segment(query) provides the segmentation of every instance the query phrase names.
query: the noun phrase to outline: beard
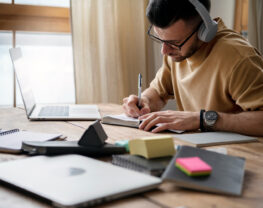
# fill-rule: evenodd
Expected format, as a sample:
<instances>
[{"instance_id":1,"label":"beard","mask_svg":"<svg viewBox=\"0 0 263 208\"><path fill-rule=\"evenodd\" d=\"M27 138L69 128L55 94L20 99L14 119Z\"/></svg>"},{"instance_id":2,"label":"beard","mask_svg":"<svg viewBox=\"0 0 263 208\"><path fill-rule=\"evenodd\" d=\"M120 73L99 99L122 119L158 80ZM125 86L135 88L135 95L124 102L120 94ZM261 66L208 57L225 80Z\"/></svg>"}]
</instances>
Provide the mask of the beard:
<instances>
[{"instance_id":1,"label":"beard","mask_svg":"<svg viewBox=\"0 0 263 208\"><path fill-rule=\"evenodd\" d=\"M191 45L191 46L188 50L184 56L180 54L180 51L176 51L178 52L168 54L168 56L170 56L174 62L181 62L186 59L192 56L200 47L201 46L200 41L196 40L198 41L195 41L193 45Z\"/></svg>"}]
</instances>

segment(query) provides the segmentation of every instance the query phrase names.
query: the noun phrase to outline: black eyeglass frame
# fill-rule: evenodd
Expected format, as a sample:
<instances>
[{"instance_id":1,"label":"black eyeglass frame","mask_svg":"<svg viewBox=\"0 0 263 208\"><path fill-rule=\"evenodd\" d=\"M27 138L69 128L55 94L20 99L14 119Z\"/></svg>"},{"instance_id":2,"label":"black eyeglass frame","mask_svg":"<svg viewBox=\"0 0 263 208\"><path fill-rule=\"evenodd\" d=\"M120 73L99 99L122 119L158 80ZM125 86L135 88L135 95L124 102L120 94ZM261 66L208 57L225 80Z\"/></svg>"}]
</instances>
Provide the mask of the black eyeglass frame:
<instances>
[{"instance_id":1,"label":"black eyeglass frame","mask_svg":"<svg viewBox=\"0 0 263 208\"><path fill-rule=\"evenodd\" d=\"M186 42L197 32L202 23L202 21L193 32L180 44L179 45L175 44L170 41L163 40L155 36L150 33L153 26L153 25L150 26L147 32L147 35L152 39L155 41L160 42L163 44L166 44L173 48L175 47L179 49L180 51L181 49Z\"/></svg>"}]
</instances>

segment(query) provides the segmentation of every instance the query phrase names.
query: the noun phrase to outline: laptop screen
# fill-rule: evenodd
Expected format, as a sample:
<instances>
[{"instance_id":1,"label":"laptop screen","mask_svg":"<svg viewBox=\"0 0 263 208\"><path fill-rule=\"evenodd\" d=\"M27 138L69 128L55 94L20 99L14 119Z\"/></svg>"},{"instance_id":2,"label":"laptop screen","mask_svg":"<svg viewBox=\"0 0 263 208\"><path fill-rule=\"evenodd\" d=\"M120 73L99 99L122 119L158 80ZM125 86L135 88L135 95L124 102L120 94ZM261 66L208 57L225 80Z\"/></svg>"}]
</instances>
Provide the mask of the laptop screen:
<instances>
[{"instance_id":1,"label":"laptop screen","mask_svg":"<svg viewBox=\"0 0 263 208\"><path fill-rule=\"evenodd\" d=\"M35 105L35 100L31 86L29 75L27 71L27 67L25 62L22 56L22 52L20 48L13 48L15 49L10 49L10 54L13 64L16 76L20 90L23 101L28 118L29 116Z\"/></svg>"}]
</instances>

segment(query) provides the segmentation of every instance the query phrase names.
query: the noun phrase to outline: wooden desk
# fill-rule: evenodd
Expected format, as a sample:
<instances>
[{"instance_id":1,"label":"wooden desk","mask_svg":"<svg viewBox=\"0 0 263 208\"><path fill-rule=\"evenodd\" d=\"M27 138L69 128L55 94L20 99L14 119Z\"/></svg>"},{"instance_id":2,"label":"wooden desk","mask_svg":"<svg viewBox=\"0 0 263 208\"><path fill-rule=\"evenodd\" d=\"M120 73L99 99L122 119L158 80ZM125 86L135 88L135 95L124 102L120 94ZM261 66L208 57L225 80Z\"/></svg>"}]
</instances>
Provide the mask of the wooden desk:
<instances>
[{"instance_id":1,"label":"wooden desk","mask_svg":"<svg viewBox=\"0 0 263 208\"><path fill-rule=\"evenodd\" d=\"M146 208L175 207L184 206L190 208L222 207L226 208L231 207L238 207L243 208L248 207L259 208L263 208L263 140L260 138L260 142L228 145L221 145L227 149L229 155L246 157L246 169L245 178L243 186L243 193L241 197L236 197L212 194L177 188L173 183L163 183L160 188L149 192L129 197L102 205L99 207L117 207L138 208L142 207ZM68 140L78 140L84 131L92 122L59 122L55 121L47 122L43 122L37 121L31 122L27 120L24 110L19 108L12 108L4 109L0 109L0 128L7 129L17 128L26 130L39 131L54 133L61 133L66 136ZM0 207L6 207L10 208L15 207L36 208L51 207L44 202L31 197L25 194L0 185ZM113 143L115 140L136 138L134 137L153 135L152 133L142 131L137 129L115 126L103 125L106 132L109 137L108 142ZM122 112L121 106L112 104L101 104L99 106L102 115ZM0 162L8 160L18 159L26 156L24 155L13 155L0 153ZM182 144L178 141L174 142L178 144Z\"/></svg>"}]
</instances>

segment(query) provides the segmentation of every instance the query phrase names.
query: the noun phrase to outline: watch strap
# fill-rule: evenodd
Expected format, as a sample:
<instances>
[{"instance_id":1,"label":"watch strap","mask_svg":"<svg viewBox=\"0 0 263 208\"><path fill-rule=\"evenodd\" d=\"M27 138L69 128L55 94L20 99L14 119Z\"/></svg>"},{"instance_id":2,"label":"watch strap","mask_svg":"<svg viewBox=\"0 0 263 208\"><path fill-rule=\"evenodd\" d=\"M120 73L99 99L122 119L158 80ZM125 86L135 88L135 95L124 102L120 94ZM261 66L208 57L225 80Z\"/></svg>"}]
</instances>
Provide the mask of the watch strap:
<instances>
[{"instance_id":1,"label":"watch strap","mask_svg":"<svg viewBox=\"0 0 263 208\"><path fill-rule=\"evenodd\" d=\"M200 111L200 130L203 132L207 131L206 130L204 126L204 118L203 118L205 111L206 110L202 109Z\"/></svg>"}]
</instances>

